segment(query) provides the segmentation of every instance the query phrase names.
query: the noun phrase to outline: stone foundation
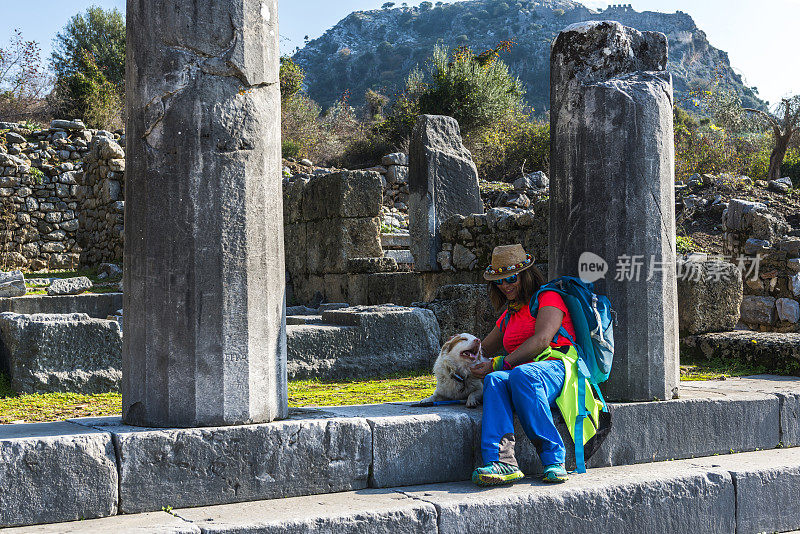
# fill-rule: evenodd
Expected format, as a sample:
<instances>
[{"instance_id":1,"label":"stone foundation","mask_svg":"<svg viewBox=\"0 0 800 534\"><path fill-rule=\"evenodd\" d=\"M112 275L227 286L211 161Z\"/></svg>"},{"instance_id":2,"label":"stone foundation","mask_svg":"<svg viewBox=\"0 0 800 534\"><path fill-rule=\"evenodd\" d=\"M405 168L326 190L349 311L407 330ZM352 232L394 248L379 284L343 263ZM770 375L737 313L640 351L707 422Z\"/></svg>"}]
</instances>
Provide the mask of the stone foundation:
<instances>
[{"instance_id":1,"label":"stone foundation","mask_svg":"<svg viewBox=\"0 0 800 534\"><path fill-rule=\"evenodd\" d=\"M381 306L360 306L324 311L318 319L307 325L287 325L287 345L288 349L287 370L289 379L309 378L328 379L344 379L377 377L403 371L414 371L431 368L439 352L439 326L433 313L423 309L385 305Z\"/></svg>"},{"instance_id":2,"label":"stone foundation","mask_svg":"<svg viewBox=\"0 0 800 534\"><path fill-rule=\"evenodd\" d=\"M118 512L157 511L164 507L177 508L357 490L342 508L343 514L357 497L371 494L365 489L466 481L479 458L481 412L460 407L421 408L400 404L292 409L288 420L247 426L182 429L150 429L125 426L115 417L78 419L70 423L0 426L0 457L17 458L22 450L33 462L21 472L17 461L0 461L1 480L18 481L0 491L0 527L113 515ZM717 382L692 382L683 387L684 399L661 402L612 404L614 430L588 464L595 468L559 487L572 493L598 487L633 472L641 473L642 499L647 491L668 491L656 501L672 503L680 488L652 482L659 477L681 477L680 462L651 463L690 457L688 469L707 483L728 480L718 474L709 478L697 468L707 463L735 465L740 480L748 480L745 456L728 453L761 449L757 454L798 454L791 449L768 450L800 445L800 398L797 379L754 377ZM476 492L461 509L461 518L472 517L472 508L485 506L492 493L465 484L448 485L452 498ZM317 495L313 498L242 505L268 510L270 517L290 509L326 502L335 496ZM526 473L534 477L539 473L532 444L520 433L516 451ZM497 510L508 510L508 500L520 492L539 491L538 484L518 484L501 492L505 505ZM783 494L773 490L781 462L775 457L770 462L769 499ZM706 506L696 487L685 504ZM658 532L684 531L671 522ZM727 532L733 529L714 528L690 532ZM696 517L683 506L679 517ZM460 524L455 516L448 515L447 525ZM556 487L547 487L545 495L552 499ZM619 518L630 512L630 503L626 502ZM797 494L786 487L788 500ZM427 499L437 490L429 485ZM214 517L204 510L203 520ZM326 508L326 514L336 514L337 510Z\"/></svg>"}]
</instances>

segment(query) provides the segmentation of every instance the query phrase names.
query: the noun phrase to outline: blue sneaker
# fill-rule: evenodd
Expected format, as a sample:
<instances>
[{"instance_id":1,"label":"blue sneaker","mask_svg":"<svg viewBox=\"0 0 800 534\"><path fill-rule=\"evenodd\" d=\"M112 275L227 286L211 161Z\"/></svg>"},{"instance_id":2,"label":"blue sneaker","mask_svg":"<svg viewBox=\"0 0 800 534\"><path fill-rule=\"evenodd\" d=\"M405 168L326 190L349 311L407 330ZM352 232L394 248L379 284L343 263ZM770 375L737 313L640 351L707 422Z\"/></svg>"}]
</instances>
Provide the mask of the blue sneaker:
<instances>
[{"instance_id":1,"label":"blue sneaker","mask_svg":"<svg viewBox=\"0 0 800 534\"><path fill-rule=\"evenodd\" d=\"M552 464L544 467L544 472L543 481L550 483L560 483L564 482L568 480L567 472L563 464Z\"/></svg>"},{"instance_id":2,"label":"blue sneaker","mask_svg":"<svg viewBox=\"0 0 800 534\"><path fill-rule=\"evenodd\" d=\"M493 462L478 468L472 473L472 482L480 486L490 486L508 484L524 477L524 475L518 467L504 462Z\"/></svg>"}]
</instances>

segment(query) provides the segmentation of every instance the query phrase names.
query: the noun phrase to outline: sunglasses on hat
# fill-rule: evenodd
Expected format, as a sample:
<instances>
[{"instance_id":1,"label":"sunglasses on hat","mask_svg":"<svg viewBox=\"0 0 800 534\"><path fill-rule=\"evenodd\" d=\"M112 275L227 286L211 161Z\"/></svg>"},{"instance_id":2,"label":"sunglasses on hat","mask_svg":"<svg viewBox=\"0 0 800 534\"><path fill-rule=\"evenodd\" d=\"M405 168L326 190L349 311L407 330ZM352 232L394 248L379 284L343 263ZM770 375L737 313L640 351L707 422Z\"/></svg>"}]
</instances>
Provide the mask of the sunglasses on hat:
<instances>
[{"instance_id":1,"label":"sunglasses on hat","mask_svg":"<svg viewBox=\"0 0 800 534\"><path fill-rule=\"evenodd\" d=\"M501 286L504 282L509 284L513 284L514 283L518 280L518 275L516 274L511 275L511 276L497 280L491 282L497 286Z\"/></svg>"}]
</instances>

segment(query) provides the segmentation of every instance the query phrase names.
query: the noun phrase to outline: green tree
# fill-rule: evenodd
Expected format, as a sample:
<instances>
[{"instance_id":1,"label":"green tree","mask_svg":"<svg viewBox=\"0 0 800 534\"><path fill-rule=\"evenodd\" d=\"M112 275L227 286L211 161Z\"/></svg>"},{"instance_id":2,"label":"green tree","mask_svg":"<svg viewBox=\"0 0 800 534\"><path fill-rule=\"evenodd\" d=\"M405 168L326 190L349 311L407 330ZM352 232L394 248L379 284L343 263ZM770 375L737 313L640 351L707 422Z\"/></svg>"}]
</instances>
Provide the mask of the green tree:
<instances>
[{"instance_id":1,"label":"green tree","mask_svg":"<svg viewBox=\"0 0 800 534\"><path fill-rule=\"evenodd\" d=\"M121 123L124 90L126 37L124 16L116 9L107 10L97 7L90 7L83 13L75 15L55 38L51 64L56 77L56 88L52 96L54 107L58 113L70 118L81 118L96 127L107 127Z\"/></svg>"},{"instance_id":2,"label":"green tree","mask_svg":"<svg viewBox=\"0 0 800 534\"><path fill-rule=\"evenodd\" d=\"M305 73L289 56L284 56L280 58L280 67L279 74L281 98L284 100L293 96L300 92L302 89L305 78Z\"/></svg>"},{"instance_id":3,"label":"green tree","mask_svg":"<svg viewBox=\"0 0 800 534\"><path fill-rule=\"evenodd\" d=\"M781 167L790 144L797 137L800 130L800 94L789 98L783 98L772 113L752 108L744 108L745 112L755 114L763 120L772 131L774 140L774 147L771 153L767 179L772 180L781 178Z\"/></svg>"},{"instance_id":4,"label":"green tree","mask_svg":"<svg viewBox=\"0 0 800 534\"><path fill-rule=\"evenodd\" d=\"M106 78L90 52L85 51L77 63L77 67L74 72L57 80L54 93L56 97L56 108L62 116L70 118L82 118L90 127L99 128L119 128L123 126L122 111L123 107L122 96L118 87Z\"/></svg>"},{"instance_id":5,"label":"green tree","mask_svg":"<svg viewBox=\"0 0 800 534\"><path fill-rule=\"evenodd\" d=\"M90 7L84 13L75 15L56 36L51 60L53 69L58 79L74 73L80 68L85 52L91 53L96 64L108 81L120 87L124 84L125 72L125 55L126 37L124 16L117 9L105 10L99 7Z\"/></svg>"}]
</instances>

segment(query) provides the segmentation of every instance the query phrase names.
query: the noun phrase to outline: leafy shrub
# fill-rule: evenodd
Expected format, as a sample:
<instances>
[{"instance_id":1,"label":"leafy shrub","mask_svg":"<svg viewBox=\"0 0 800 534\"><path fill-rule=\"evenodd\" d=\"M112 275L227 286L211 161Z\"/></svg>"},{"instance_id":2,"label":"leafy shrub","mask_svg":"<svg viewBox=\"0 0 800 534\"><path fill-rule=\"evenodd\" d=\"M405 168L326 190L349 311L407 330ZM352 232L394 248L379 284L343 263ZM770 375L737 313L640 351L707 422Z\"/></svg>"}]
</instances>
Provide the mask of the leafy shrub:
<instances>
[{"instance_id":1,"label":"leafy shrub","mask_svg":"<svg viewBox=\"0 0 800 534\"><path fill-rule=\"evenodd\" d=\"M485 179L495 181L515 178L526 172L539 171L549 172L550 133L549 122L532 121L529 115L520 113L508 117L495 128L483 131L475 140L467 139L467 144L471 146L473 155L480 174Z\"/></svg>"},{"instance_id":2,"label":"leafy shrub","mask_svg":"<svg viewBox=\"0 0 800 534\"><path fill-rule=\"evenodd\" d=\"M61 116L72 118L79 117L83 119L88 126L95 128L115 129L122 127L124 122L123 115L123 99L120 88L107 79L96 62L94 56L89 52L84 52L78 66L73 72L58 79L55 90L51 97L55 108Z\"/></svg>"},{"instance_id":3,"label":"leafy shrub","mask_svg":"<svg viewBox=\"0 0 800 534\"><path fill-rule=\"evenodd\" d=\"M286 159L295 159L299 158L303 150L303 146L298 142L294 140L290 139L283 139L282 142L282 157Z\"/></svg>"},{"instance_id":4,"label":"leafy shrub","mask_svg":"<svg viewBox=\"0 0 800 534\"><path fill-rule=\"evenodd\" d=\"M700 247L696 244L692 238L688 236L676 236L676 250L677 254L687 254L693 252L699 252Z\"/></svg>"},{"instance_id":5,"label":"leafy shrub","mask_svg":"<svg viewBox=\"0 0 800 534\"><path fill-rule=\"evenodd\" d=\"M754 179L763 179L767 175L770 155L774 142L771 135L764 133L743 131L739 133L732 133L715 125L709 117L696 118L676 107L675 116L675 150L676 178L685 179L695 173L707 173L716 174L725 173L748 176Z\"/></svg>"},{"instance_id":6,"label":"leafy shrub","mask_svg":"<svg viewBox=\"0 0 800 534\"><path fill-rule=\"evenodd\" d=\"M302 68L297 65L290 57L284 56L280 58L280 68L279 72L280 86L280 91L282 100L290 98L301 91L305 77L305 73Z\"/></svg>"},{"instance_id":7,"label":"leafy shrub","mask_svg":"<svg viewBox=\"0 0 800 534\"><path fill-rule=\"evenodd\" d=\"M409 137L417 117L421 114L434 114L454 117L458 121L463 137L474 135L480 131L494 127L507 116L520 112L523 108L524 89L518 78L510 74L508 66L499 59L499 52L509 50L513 43L503 42L496 48L476 55L470 48L462 47L452 50L442 45L436 46L424 72L418 69L412 70L406 81L405 91L398 97L387 120L382 126L383 131L390 143L397 143Z\"/></svg>"},{"instance_id":8,"label":"leafy shrub","mask_svg":"<svg viewBox=\"0 0 800 534\"><path fill-rule=\"evenodd\" d=\"M783 176L787 176L790 177L795 188L800 188L800 148L792 148L787 151L787 153L781 168Z\"/></svg>"}]
</instances>

